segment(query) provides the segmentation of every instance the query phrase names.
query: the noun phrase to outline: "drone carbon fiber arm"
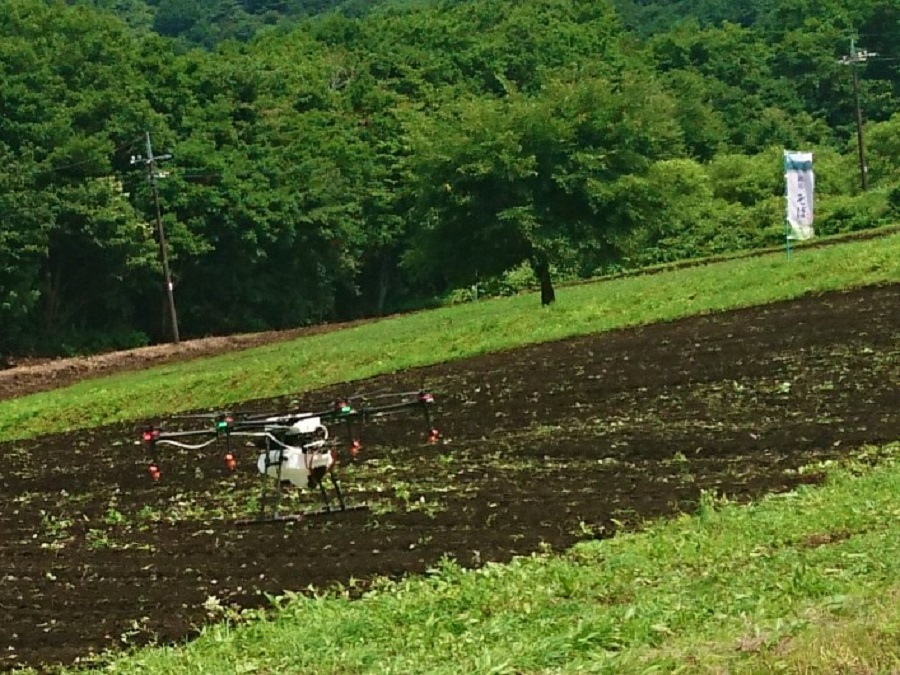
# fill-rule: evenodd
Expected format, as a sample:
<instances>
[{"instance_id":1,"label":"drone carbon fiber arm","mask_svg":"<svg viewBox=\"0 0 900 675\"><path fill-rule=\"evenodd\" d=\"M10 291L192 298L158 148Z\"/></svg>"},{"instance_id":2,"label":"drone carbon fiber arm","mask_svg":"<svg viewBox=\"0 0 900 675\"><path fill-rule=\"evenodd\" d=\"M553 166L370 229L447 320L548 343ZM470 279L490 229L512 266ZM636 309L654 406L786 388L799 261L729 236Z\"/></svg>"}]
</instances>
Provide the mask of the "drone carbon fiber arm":
<instances>
[{"instance_id":1,"label":"drone carbon fiber arm","mask_svg":"<svg viewBox=\"0 0 900 675\"><path fill-rule=\"evenodd\" d=\"M228 436L228 428L222 426L217 422L216 426L212 428L172 431L165 431L157 427L148 427L142 433L141 439L144 445L148 447L152 458L148 468L149 473L153 481L159 481L161 474L157 459L157 449L160 444L171 445L182 449L195 450L206 448L219 440L224 431ZM180 439L196 438L199 437L208 437L206 441L199 443L187 443Z\"/></svg>"},{"instance_id":2,"label":"drone carbon fiber arm","mask_svg":"<svg viewBox=\"0 0 900 675\"><path fill-rule=\"evenodd\" d=\"M326 424L346 424L350 438L350 454L355 457L361 446L360 441L353 436L354 425L372 419L418 408L422 410L428 430L428 441L434 443L441 439L440 433L432 425L429 407L436 402L431 392L420 390L412 392L398 392L338 399L325 409L318 412L281 412L270 414L255 414L207 413L184 415L182 419L205 419L214 421L202 428L170 431L151 426L143 431L142 439L153 457L149 469L152 479L159 480L160 473L156 458L158 444L164 444L191 450L199 450L211 445L224 437L227 443L226 466L234 469L234 456L231 449L232 437L266 438L269 442L282 447L306 447L329 438ZM198 444L185 441L197 438L206 438ZM284 434L289 438L306 439L298 443L285 439Z\"/></svg>"}]
</instances>

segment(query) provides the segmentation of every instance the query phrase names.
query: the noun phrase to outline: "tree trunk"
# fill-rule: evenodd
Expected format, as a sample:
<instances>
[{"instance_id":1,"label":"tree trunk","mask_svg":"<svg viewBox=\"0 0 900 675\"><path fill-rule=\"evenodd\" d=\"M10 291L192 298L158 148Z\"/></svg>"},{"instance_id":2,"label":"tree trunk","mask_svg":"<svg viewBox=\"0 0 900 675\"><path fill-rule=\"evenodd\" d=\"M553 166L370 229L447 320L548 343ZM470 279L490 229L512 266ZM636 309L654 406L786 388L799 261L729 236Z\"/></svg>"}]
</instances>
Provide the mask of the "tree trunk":
<instances>
[{"instance_id":1,"label":"tree trunk","mask_svg":"<svg viewBox=\"0 0 900 675\"><path fill-rule=\"evenodd\" d=\"M54 336L55 337L63 322L61 319L62 308L60 299L61 289L60 280L62 276L61 271L58 270L54 271L50 261L48 261L45 276L45 280L43 297L44 303L42 321L43 325L44 337Z\"/></svg>"},{"instance_id":2,"label":"tree trunk","mask_svg":"<svg viewBox=\"0 0 900 675\"><path fill-rule=\"evenodd\" d=\"M555 292L552 283L552 279L550 274L549 263L543 254L536 254L532 259L531 264L534 271L539 280L541 289L541 300L542 306L547 306L555 301Z\"/></svg>"},{"instance_id":3,"label":"tree trunk","mask_svg":"<svg viewBox=\"0 0 900 675\"><path fill-rule=\"evenodd\" d=\"M391 268L391 262L386 252L382 258L379 270L378 279L378 285L376 301L376 313L379 317L383 315L386 300L389 288L389 283Z\"/></svg>"}]
</instances>

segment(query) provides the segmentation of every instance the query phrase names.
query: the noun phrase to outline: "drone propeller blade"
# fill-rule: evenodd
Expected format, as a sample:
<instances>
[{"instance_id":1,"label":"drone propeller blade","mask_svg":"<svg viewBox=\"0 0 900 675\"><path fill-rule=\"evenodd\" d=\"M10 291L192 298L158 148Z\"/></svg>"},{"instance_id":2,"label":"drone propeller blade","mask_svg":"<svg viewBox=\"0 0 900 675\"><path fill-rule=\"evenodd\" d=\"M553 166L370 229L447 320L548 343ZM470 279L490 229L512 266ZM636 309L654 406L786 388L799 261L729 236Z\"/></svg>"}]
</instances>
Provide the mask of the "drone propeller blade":
<instances>
[{"instance_id":1,"label":"drone propeller blade","mask_svg":"<svg viewBox=\"0 0 900 675\"><path fill-rule=\"evenodd\" d=\"M385 412L405 409L421 405L425 405L434 403L434 395L427 391L419 391L415 392L410 392L399 397L399 400L385 403L379 406L374 406L368 409L370 412Z\"/></svg>"},{"instance_id":2,"label":"drone propeller blade","mask_svg":"<svg viewBox=\"0 0 900 675\"><path fill-rule=\"evenodd\" d=\"M370 400L377 400L391 398L400 398L419 395L422 390L414 390L412 391L382 391L366 394L361 394L350 398L352 399L365 401Z\"/></svg>"},{"instance_id":3,"label":"drone propeller blade","mask_svg":"<svg viewBox=\"0 0 900 675\"><path fill-rule=\"evenodd\" d=\"M242 415L235 421L242 422L246 422L251 423L257 421L263 421L268 418L278 416L278 413L265 414L267 413L253 413L251 414Z\"/></svg>"},{"instance_id":4,"label":"drone propeller blade","mask_svg":"<svg viewBox=\"0 0 900 675\"><path fill-rule=\"evenodd\" d=\"M350 400L364 400L375 399L391 395L393 393L388 389L382 389L374 391L358 391L346 397Z\"/></svg>"},{"instance_id":5,"label":"drone propeller blade","mask_svg":"<svg viewBox=\"0 0 900 675\"><path fill-rule=\"evenodd\" d=\"M191 413L187 414L173 415L170 419L177 420L213 420L220 419L226 415L223 413Z\"/></svg>"}]
</instances>

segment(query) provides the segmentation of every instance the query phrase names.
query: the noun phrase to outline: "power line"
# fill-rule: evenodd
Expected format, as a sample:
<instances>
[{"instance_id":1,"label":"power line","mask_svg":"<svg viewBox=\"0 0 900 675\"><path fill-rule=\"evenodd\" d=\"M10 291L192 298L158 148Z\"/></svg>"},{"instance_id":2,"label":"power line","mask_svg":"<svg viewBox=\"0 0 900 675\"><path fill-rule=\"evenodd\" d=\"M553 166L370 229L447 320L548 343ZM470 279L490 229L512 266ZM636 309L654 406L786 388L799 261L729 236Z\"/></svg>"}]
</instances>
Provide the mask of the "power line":
<instances>
[{"instance_id":1,"label":"power line","mask_svg":"<svg viewBox=\"0 0 900 675\"><path fill-rule=\"evenodd\" d=\"M94 159L86 159L64 165L53 167L36 172L36 175L42 175L54 173L85 165L97 161ZM133 148L138 142L142 140L142 137L138 137L134 139L121 144L113 150L113 154L118 153Z\"/></svg>"},{"instance_id":2,"label":"power line","mask_svg":"<svg viewBox=\"0 0 900 675\"><path fill-rule=\"evenodd\" d=\"M875 37L892 37L896 35L896 32L876 32L874 33L860 33L856 36L860 38Z\"/></svg>"}]
</instances>

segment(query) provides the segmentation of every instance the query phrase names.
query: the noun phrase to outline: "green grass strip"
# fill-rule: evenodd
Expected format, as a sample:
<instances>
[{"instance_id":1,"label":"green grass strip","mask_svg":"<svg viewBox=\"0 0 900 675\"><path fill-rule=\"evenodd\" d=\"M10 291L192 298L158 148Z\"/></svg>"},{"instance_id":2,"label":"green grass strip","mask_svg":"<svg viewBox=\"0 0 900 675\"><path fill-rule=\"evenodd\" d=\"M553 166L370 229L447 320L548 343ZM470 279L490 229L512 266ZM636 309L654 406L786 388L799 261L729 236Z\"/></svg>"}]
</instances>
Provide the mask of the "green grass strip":
<instances>
[{"instance_id":1,"label":"green grass strip","mask_svg":"<svg viewBox=\"0 0 900 675\"><path fill-rule=\"evenodd\" d=\"M900 233L882 238L796 252L789 259L782 253L649 275L611 280L559 289L557 304L541 309L534 294L484 301L393 318L352 328L195 361L78 383L66 388L0 402L0 441L170 414L178 411L225 406L248 400L310 390L326 385L540 342L784 300L808 294L900 280Z\"/></svg>"},{"instance_id":2,"label":"green grass strip","mask_svg":"<svg viewBox=\"0 0 900 675\"><path fill-rule=\"evenodd\" d=\"M282 601L280 611L271 616L235 615L236 624L214 624L190 645L143 650L107 665L102 672L160 674L223 673L512 673L751 672L788 667L802 673L817 665L840 668L851 662L895 668L900 658L900 615L889 599L900 595L900 442L862 450L861 457L876 451L884 463L878 470L857 465L836 470L824 486L773 496L743 507L704 495L697 514L653 523L642 532L581 544L561 555L542 553L469 571L447 560L428 575L397 582L383 581L357 601L345 598L346 590L310 597L293 594ZM840 638L844 627L857 637L852 645Z\"/></svg>"}]
</instances>

